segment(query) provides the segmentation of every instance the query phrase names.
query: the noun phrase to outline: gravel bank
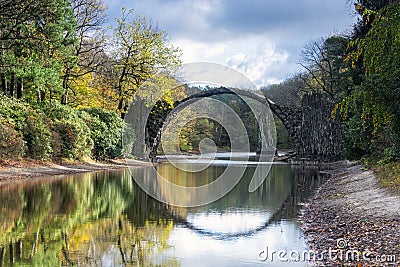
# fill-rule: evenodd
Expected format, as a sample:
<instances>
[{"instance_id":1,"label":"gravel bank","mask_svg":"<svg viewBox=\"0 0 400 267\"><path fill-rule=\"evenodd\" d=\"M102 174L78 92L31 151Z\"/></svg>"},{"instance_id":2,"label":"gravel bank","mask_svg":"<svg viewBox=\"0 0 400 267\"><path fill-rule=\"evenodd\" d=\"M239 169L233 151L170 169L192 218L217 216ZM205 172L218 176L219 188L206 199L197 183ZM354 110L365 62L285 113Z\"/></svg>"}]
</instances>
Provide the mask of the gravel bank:
<instances>
[{"instance_id":1,"label":"gravel bank","mask_svg":"<svg viewBox=\"0 0 400 267\"><path fill-rule=\"evenodd\" d=\"M348 167L338 168L330 172L332 176L317 192L315 196L303 208L300 217L306 240L310 248L316 252L316 259L309 262L309 266L400 266L400 197L380 187L378 182L372 171L367 171L360 165Z\"/></svg>"}]
</instances>

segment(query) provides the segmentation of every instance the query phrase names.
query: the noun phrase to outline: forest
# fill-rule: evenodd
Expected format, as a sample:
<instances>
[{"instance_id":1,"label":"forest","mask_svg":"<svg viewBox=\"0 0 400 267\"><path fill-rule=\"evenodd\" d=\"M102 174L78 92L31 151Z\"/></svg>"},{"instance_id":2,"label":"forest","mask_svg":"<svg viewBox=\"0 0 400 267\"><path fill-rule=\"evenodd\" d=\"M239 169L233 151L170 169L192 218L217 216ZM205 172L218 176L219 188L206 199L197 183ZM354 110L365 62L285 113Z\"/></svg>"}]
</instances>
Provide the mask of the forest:
<instances>
[{"instance_id":1,"label":"forest","mask_svg":"<svg viewBox=\"0 0 400 267\"><path fill-rule=\"evenodd\" d=\"M179 50L169 44L166 33L145 18L128 10L123 9L120 18L116 18L112 28L107 21L105 4L100 0L44 0L23 0L19 1L1 0L0 31L1 52L0 57L1 97L0 108L0 157L9 159L23 157L44 160L64 158L75 159L93 158L101 160L107 158L121 157L124 153L120 139L124 124L122 119L135 91L143 82L161 71L171 71L180 65ZM156 76L168 83L168 77Z\"/></svg>"},{"instance_id":2,"label":"forest","mask_svg":"<svg viewBox=\"0 0 400 267\"><path fill-rule=\"evenodd\" d=\"M333 103L332 118L340 118L343 130L342 135L344 146L343 157L352 160L364 159L376 162L386 163L398 161L400 154L400 133L399 128L400 102L400 80L399 76L400 66L400 6L399 1L367 1L349 1L354 4L359 19L351 32L323 37L306 44L301 52L303 72L297 74L281 83L263 88L266 96L281 105L300 108L303 95L315 92L323 94L326 99Z\"/></svg>"},{"instance_id":3,"label":"forest","mask_svg":"<svg viewBox=\"0 0 400 267\"><path fill-rule=\"evenodd\" d=\"M112 23L107 19L105 5L102 0L1 0L0 15L0 81L1 86L0 119L0 159L30 158L42 160L93 158L99 160L123 156L128 147L122 147L120 139L124 126L123 118L136 91L147 80L156 79L162 91L177 85L173 75L181 65L181 51L170 43L167 33L151 21L132 10L122 9L121 16ZM332 118L340 118L342 126L343 158L353 160L363 159L367 161L394 166L400 155L400 26L400 4L398 0L356 0L349 1L358 15L358 20L351 32L322 37L305 45L301 52L303 72L298 73L281 83L262 88L263 93L279 105L300 108L303 95L317 92L333 103ZM211 137L220 147L229 147L229 141L226 133L215 121L200 118L181 130L181 149L187 151L197 151L200 140ZM244 104L233 97L218 97L245 118L249 112ZM257 149L258 136L254 121L248 120L246 127L250 135L252 150ZM290 147L282 123L277 119L278 137L278 147ZM189 90L200 89L185 87L182 91L183 96ZM173 105L167 94L165 104Z\"/></svg>"}]
</instances>

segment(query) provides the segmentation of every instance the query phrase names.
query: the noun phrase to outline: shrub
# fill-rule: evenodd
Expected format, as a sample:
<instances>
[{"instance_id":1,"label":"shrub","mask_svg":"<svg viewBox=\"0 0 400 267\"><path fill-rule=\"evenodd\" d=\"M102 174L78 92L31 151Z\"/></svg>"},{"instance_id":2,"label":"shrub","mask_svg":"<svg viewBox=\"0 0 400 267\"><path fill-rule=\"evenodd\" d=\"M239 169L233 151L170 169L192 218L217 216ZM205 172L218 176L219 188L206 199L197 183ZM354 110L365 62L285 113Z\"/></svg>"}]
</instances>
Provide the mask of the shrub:
<instances>
[{"instance_id":1,"label":"shrub","mask_svg":"<svg viewBox=\"0 0 400 267\"><path fill-rule=\"evenodd\" d=\"M80 159L86 157L90 157L93 145L93 141L90 136L90 129L86 124L84 120L78 116L78 112L68 106L52 101L48 101L40 105L40 109L46 114L51 121L51 128L53 132L52 136L53 138L53 146L54 152L53 157L57 158L60 157L74 159Z\"/></svg>"},{"instance_id":2,"label":"shrub","mask_svg":"<svg viewBox=\"0 0 400 267\"><path fill-rule=\"evenodd\" d=\"M92 141L88 135L88 129L86 125L81 122L74 119L75 120L63 120L55 121L53 128L55 132L53 136L55 140L54 144L57 149L58 153L53 155L55 157L60 157L74 159L80 159L84 157L90 156L90 152L92 145ZM57 140L61 140L61 144L57 144Z\"/></svg>"},{"instance_id":3,"label":"shrub","mask_svg":"<svg viewBox=\"0 0 400 267\"><path fill-rule=\"evenodd\" d=\"M47 125L44 121L44 117L42 113L32 108L26 103L1 95L0 98L0 116L13 122L13 130L16 131L18 140L18 133L22 133L24 143L26 146L26 156L42 160L48 159L51 155L52 151L51 144L51 135ZM6 132L11 133L11 126L9 126ZM20 141L14 140L18 143Z\"/></svg>"},{"instance_id":4,"label":"shrub","mask_svg":"<svg viewBox=\"0 0 400 267\"><path fill-rule=\"evenodd\" d=\"M12 99L6 96L0 94L0 157L17 157L23 155L37 159L45 160L51 157L56 158L60 157L74 159L79 159L93 155L97 159L113 158L125 155L125 151L130 151L133 143L133 131L129 129L125 130L125 123L116 113L94 108L83 111L77 111L68 106L52 101L43 102L34 108L27 103L17 100ZM127 138L125 148L122 147L122 132Z\"/></svg>"},{"instance_id":5,"label":"shrub","mask_svg":"<svg viewBox=\"0 0 400 267\"><path fill-rule=\"evenodd\" d=\"M22 133L14 129L14 125L12 119L5 119L0 116L0 158L17 158L24 154L25 146Z\"/></svg>"},{"instance_id":6,"label":"shrub","mask_svg":"<svg viewBox=\"0 0 400 267\"><path fill-rule=\"evenodd\" d=\"M91 130L91 136L94 142L94 147L93 154L96 159L114 158L119 157L124 155L124 150L122 146L122 135L125 123L115 112L105 110L96 108L89 109L83 109L80 114L80 115L86 122L89 126ZM130 137L133 135L129 135ZM128 144L129 147L129 141Z\"/></svg>"},{"instance_id":7,"label":"shrub","mask_svg":"<svg viewBox=\"0 0 400 267\"><path fill-rule=\"evenodd\" d=\"M27 151L26 155L32 158L36 159L45 160L50 158L52 154L52 137L50 132L40 116L35 117L31 115L26 118L23 128L23 133L24 139L27 145Z\"/></svg>"},{"instance_id":8,"label":"shrub","mask_svg":"<svg viewBox=\"0 0 400 267\"><path fill-rule=\"evenodd\" d=\"M13 122L14 126L16 130L21 131L24 126L26 118L26 117L31 116L37 116L36 112L32 109L26 104L18 100L15 100L3 95L0 95L0 116L1 116L5 119L11 119Z\"/></svg>"},{"instance_id":9,"label":"shrub","mask_svg":"<svg viewBox=\"0 0 400 267\"><path fill-rule=\"evenodd\" d=\"M369 153L369 149L370 147L368 135L371 136L371 134L367 134L363 128L362 121L356 116L351 118L346 122L345 122L343 126L344 130L342 138L344 143L344 154L347 159L352 160L358 160Z\"/></svg>"}]
</instances>

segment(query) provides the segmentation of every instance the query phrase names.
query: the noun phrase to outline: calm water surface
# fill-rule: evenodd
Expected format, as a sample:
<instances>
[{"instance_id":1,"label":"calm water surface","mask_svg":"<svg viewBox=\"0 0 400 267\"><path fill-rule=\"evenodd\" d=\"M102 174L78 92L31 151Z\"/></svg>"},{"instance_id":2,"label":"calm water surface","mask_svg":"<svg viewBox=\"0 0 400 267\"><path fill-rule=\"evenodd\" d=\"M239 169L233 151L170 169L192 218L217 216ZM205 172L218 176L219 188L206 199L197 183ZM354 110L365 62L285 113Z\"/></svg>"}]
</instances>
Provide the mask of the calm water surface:
<instances>
[{"instance_id":1,"label":"calm water surface","mask_svg":"<svg viewBox=\"0 0 400 267\"><path fill-rule=\"evenodd\" d=\"M209 205L195 208L181 208L169 206L159 202L146 195L134 182L131 175L146 175L147 168L139 168L132 170L107 171L33 181L0 185L0 266L113 266L305 266L304 262L282 263L276 257L272 263L270 257L264 262L259 259L260 252L268 248L269 255L273 250L302 251L306 248L296 215L300 206L325 179L312 170L305 170L282 164L274 164L268 178L256 192L249 193L248 188L255 166L249 165L241 181L228 195ZM159 172L176 184L202 185L213 181L226 167L223 160L198 173L187 174L168 164L164 164L158 167Z\"/></svg>"}]
</instances>

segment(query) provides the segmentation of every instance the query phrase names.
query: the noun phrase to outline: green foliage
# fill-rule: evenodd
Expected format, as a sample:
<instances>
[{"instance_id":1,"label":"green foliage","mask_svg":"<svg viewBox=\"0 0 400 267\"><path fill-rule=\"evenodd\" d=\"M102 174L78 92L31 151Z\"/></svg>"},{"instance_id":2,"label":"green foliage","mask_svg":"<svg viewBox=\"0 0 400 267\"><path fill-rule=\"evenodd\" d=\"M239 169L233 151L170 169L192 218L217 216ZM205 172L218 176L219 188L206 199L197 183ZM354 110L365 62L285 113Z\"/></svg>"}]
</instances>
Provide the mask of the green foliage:
<instances>
[{"instance_id":1,"label":"green foliage","mask_svg":"<svg viewBox=\"0 0 400 267\"><path fill-rule=\"evenodd\" d=\"M400 165L398 161L394 161L390 163L388 163L378 162L378 164L374 164L373 167L374 172L377 176L381 183L384 187L387 187L395 191L400 192Z\"/></svg>"},{"instance_id":2,"label":"green foliage","mask_svg":"<svg viewBox=\"0 0 400 267\"><path fill-rule=\"evenodd\" d=\"M82 118L79 117L77 112L70 107L59 103L55 101L48 101L41 104L40 108L52 121L51 125L52 129L61 140L60 149L56 149L59 153L53 155L53 157L60 157L74 159L79 159L90 156L93 145L93 141L91 137L90 129Z\"/></svg>"},{"instance_id":3,"label":"green foliage","mask_svg":"<svg viewBox=\"0 0 400 267\"><path fill-rule=\"evenodd\" d=\"M344 156L348 159L352 160L356 160L360 159L364 156L369 152L369 142L368 138L364 138L368 135L365 131L365 129L362 124L360 119L356 117L353 117L344 123L344 131L343 135L344 147Z\"/></svg>"},{"instance_id":4,"label":"green foliage","mask_svg":"<svg viewBox=\"0 0 400 267\"><path fill-rule=\"evenodd\" d=\"M122 144L122 135L125 124L123 120L114 112L108 111L102 109L94 108L89 109L85 109L79 114L86 122L89 126L91 131L91 137L94 142L93 156L97 159L114 158L119 157L124 155ZM129 147L132 144L125 144Z\"/></svg>"},{"instance_id":5,"label":"green foliage","mask_svg":"<svg viewBox=\"0 0 400 267\"><path fill-rule=\"evenodd\" d=\"M12 119L5 119L0 116L0 158L17 158L23 155L25 151L25 144L23 140L23 136L22 133L14 129L14 125Z\"/></svg>"},{"instance_id":6,"label":"green foliage","mask_svg":"<svg viewBox=\"0 0 400 267\"><path fill-rule=\"evenodd\" d=\"M58 92L63 82L60 78L62 70L62 62L70 59L71 51L71 46L75 41L75 30L76 24L74 20L73 13L69 1L61 0L46 0L33 2L28 0L19 0L15 1L2 1L2 7L0 17L0 37L2 41L0 60L2 66L8 66L1 71L9 81L16 78L19 85L25 87L25 92L30 98L39 90L45 92L49 90L53 95ZM13 96L15 88L10 88L10 95Z\"/></svg>"},{"instance_id":7,"label":"green foliage","mask_svg":"<svg viewBox=\"0 0 400 267\"><path fill-rule=\"evenodd\" d=\"M285 149L290 148L289 141L288 133L287 130L280 119L276 118L275 119L276 130L277 136L277 148Z\"/></svg>"},{"instance_id":8,"label":"green foliage","mask_svg":"<svg viewBox=\"0 0 400 267\"><path fill-rule=\"evenodd\" d=\"M201 141L206 138L213 139L215 140L214 135L214 130L218 124L214 121L206 118L198 118L191 121L181 130L180 135L180 146L183 151L188 151L192 150L199 151L199 146Z\"/></svg>"},{"instance_id":9,"label":"green foliage","mask_svg":"<svg viewBox=\"0 0 400 267\"><path fill-rule=\"evenodd\" d=\"M4 96L0 96L1 101L0 104L0 115L7 120L11 121L14 126L14 130L23 134L23 139L26 145L26 156L37 159L45 160L49 158L52 152L51 141L51 135L48 127L44 121L44 115L39 111L34 109L20 101L11 99Z\"/></svg>"},{"instance_id":10,"label":"green foliage","mask_svg":"<svg viewBox=\"0 0 400 267\"><path fill-rule=\"evenodd\" d=\"M146 81L150 79L157 80L157 85L153 88L170 87L176 82L167 73L173 72L180 63L178 50L169 44L166 33L142 16L131 17L131 13L124 10L121 19L118 19L113 42L107 42L103 28L106 18L106 11L102 0L69 1L65 0L44 0L40 1L22 0L3 0L0 6L0 37L1 41L0 54L0 87L4 94L12 98L17 98L22 101L5 100L0 102L0 116L7 120L12 120L13 125L1 124L2 141L13 142L10 151L3 150L4 154L17 156L24 155L40 159L61 158L78 159L92 155L98 159L127 155L131 148L134 136L133 130L126 127L116 115L98 110L88 110L88 117L67 106L61 106L53 100L58 99L67 105L70 92L74 93L73 99L78 100L74 107L104 107L124 113L136 90ZM111 43L113 53L105 54L107 43ZM127 138L123 148L121 140L122 132ZM150 95L154 95L155 91L146 91ZM13 147L20 147L19 152ZM23 141L18 133L22 133Z\"/></svg>"},{"instance_id":11,"label":"green foliage","mask_svg":"<svg viewBox=\"0 0 400 267\"><path fill-rule=\"evenodd\" d=\"M134 136L133 130L128 128L124 122L116 113L97 108L88 109L77 111L68 106L59 103L55 101L49 101L43 102L34 108L26 103L0 95L0 157L14 158L20 156L25 155L32 158L44 160L51 158L58 158L81 159L92 155L96 159L102 159L120 157L128 154L132 147ZM125 143L122 145L122 135L125 134Z\"/></svg>"},{"instance_id":12,"label":"green foliage","mask_svg":"<svg viewBox=\"0 0 400 267\"><path fill-rule=\"evenodd\" d=\"M27 145L27 156L35 159L46 160L50 158L52 153L52 148L51 144L52 139L51 134L47 126L43 121L41 116L27 116L23 129L24 140L26 141Z\"/></svg>"},{"instance_id":13,"label":"green foliage","mask_svg":"<svg viewBox=\"0 0 400 267\"><path fill-rule=\"evenodd\" d=\"M213 97L224 103L232 109L234 113L238 115L243 123L247 133L247 135L242 137L240 131L232 131L233 138L243 138L241 141L243 146L246 142L245 139L248 139L251 151L258 151L260 143L259 136L260 138L260 132L257 115L249 106L244 100L234 95L218 96L218 95ZM226 146L231 147L230 139L226 130L219 124L214 122L215 126L214 139L218 145L222 146ZM224 116L222 114L218 116Z\"/></svg>"},{"instance_id":14,"label":"green foliage","mask_svg":"<svg viewBox=\"0 0 400 267\"><path fill-rule=\"evenodd\" d=\"M114 88L118 95L118 109L123 114L126 112L128 103L131 101L134 94L139 87L145 82L156 77L156 73L167 72L165 73L174 72L181 63L179 57L180 53L178 49L169 44L166 32L160 29L150 21L140 15L133 16L133 10L128 11L123 8L121 18L116 19L117 24L113 42L115 46L113 58L114 61L112 74L114 79ZM163 83L166 81L158 81L158 83Z\"/></svg>"},{"instance_id":15,"label":"green foliage","mask_svg":"<svg viewBox=\"0 0 400 267\"><path fill-rule=\"evenodd\" d=\"M348 144L348 154L360 155L366 153L371 154L375 157L384 161L392 161L400 158L400 63L400 55L399 51L400 43L400 3L389 5L374 14L375 19L371 22L369 31L363 37L353 40L350 44L351 52L348 58L355 67L355 62L362 62L364 74L362 84L356 87L341 105L343 117L347 120L347 132L345 138Z\"/></svg>"},{"instance_id":16,"label":"green foliage","mask_svg":"<svg viewBox=\"0 0 400 267\"><path fill-rule=\"evenodd\" d=\"M280 105L293 108L301 108L301 98L304 93L306 85L301 75L296 75L287 79L281 83L277 84L273 84L263 88L261 90L265 97L277 104Z\"/></svg>"},{"instance_id":17,"label":"green foliage","mask_svg":"<svg viewBox=\"0 0 400 267\"><path fill-rule=\"evenodd\" d=\"M36 115L36 112L31 108L29 106L18 100L14 100L8 97L1 94L0 95L0 114L3 118L8 119L10 119L15 124L15 128L18 130L22 130L25 120L26 117L32 115Z\"/></svg>"}]
</instances>

